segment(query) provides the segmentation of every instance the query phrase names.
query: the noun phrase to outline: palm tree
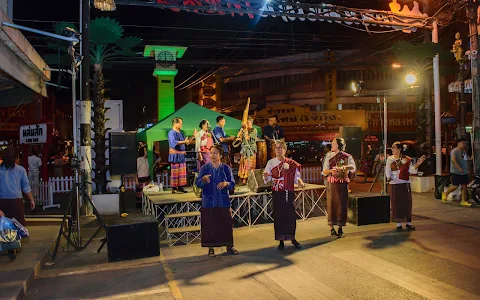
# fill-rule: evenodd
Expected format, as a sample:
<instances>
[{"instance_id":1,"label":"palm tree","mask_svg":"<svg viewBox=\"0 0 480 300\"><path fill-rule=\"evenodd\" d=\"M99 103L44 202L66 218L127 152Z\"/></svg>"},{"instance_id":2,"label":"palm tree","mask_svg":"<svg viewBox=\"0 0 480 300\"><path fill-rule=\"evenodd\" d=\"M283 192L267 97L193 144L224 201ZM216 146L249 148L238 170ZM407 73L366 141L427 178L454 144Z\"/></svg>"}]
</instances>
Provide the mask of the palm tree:
<instances>
[{"instance_id":1,"label":"palm tree","mask_svg":"<svg viewBox=\"0 0 480 300\"><path fill-rule=\"evenodd\" d=\"M141 44L142 40L137 37L124 37L124 28L114 19L102 17L91 20L90 27L90 55L94 70L92 83L93 103L93 109L94 113L92 118L93 122L94 141L95 163L94 171L96 176L93 180L96 184L96 188L97 192L105 192L107 183L106 176L108 169L106 165L106 160L105 153L107 149L105 136L108 128L105 128L105 123L109 120L105 118L105 113L108 109L104 106L107 99L105 96L106 91L103 70L105 63L119 57L135 56L137 54L131 50ZM47 61L63 65L69 64L67 55L56 55L50 54L45 57ZM75 28L74 24L62 22L54 26L55 32L62 35L65 31L66 27ZM63 53L69 48L65 42L59 42L57 43L49 43L49 47Z\"/></svg>"}]
</instances>

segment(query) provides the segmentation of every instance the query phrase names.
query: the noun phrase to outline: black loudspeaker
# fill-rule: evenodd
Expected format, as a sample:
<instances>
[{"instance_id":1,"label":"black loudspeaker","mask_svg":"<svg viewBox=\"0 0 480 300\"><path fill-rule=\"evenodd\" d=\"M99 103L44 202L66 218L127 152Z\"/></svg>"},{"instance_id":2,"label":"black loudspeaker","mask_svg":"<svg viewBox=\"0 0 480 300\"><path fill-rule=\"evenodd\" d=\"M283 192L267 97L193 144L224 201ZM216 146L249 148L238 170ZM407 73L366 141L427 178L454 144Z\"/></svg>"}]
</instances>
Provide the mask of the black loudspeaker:
<instances>
[{"instance_id":1,"label":"black loudspeaker","mask_svg":"<svg viewBox=\"0 0 480 300\"><path fill-rule=\"evenodd\" d=\"M124 132L114 132L110 133L109 156L110 174L115 175L132 174L137 172L136 163L138 156L138 150L136 138L136 133Z\"/></svg>"},{"instance_id":2,"label":"black loudspeaker","mask_svg":"<svg viewBox=\"0 0 480 300\"><path fill-rule=\"evenodd\" d=\"M339 133L340 137L344 139L346 143L346 152L352 155L355 160L359 160L361 157L362 138L363 138L362 128L357 126L343 126L339 128Z\"/></svg>"},{"instance_id":3,"label":"black loudspeaker","mask_svg":"<svg viewBox=\"0 0 480 300\"><path fill-rule=\"evenodd\" d=\"M349 195L347 216L348 222L359 226L362 225L385 223L390 223L390 196L377 193L355 193Z\"/></svg>"},{"instance_id":4,"label":"black loudspeaker","mask_svg":"<svg viewBox=\"0 0 480 300\"><path fill-rule=\"evenodd\" d=\"M129 216L126 218L118 218L111 221L107 224L107 236L108 258L109 262L135 259L148 257L159 256L160 254L158 223L155 217L151 216Z\"/></svg>"},{"instance_id":5,"label":"black loudspeaker","mask_svg":"<svg viewBox=\"0 0 480 300\"><path fill-rule=\"evenodd\" d=\"M257 169L249 171L251 172L247 180L247 184L249 188L252 192L270 192L272 189L272 183L271 181L266 184L264 183L263 176L264 169Z\"/></svg>"}]
</instances>

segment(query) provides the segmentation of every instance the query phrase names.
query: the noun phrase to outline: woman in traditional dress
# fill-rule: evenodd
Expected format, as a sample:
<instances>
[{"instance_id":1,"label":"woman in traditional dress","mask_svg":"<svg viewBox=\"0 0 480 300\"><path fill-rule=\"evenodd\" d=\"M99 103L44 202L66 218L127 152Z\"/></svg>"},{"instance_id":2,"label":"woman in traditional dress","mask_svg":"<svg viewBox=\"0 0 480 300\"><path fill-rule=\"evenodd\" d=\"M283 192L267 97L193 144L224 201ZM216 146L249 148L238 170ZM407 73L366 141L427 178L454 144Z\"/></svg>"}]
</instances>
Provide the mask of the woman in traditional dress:
<instances>
[{"instance_id":1,"label":"woman in traditional dress","mask_svg":"<svg viewBox=\"0 0 480 300\"><path fill-rule=\"evenodd\" d=\"M200 122L199 127L201 130L196 134L195 139L195 150L197 154L198 164L198 171L204 165L210 163L210 149L213 145L213 139L212 134L210 131L210 125L208 121L204 119Z\"/></svg>"},{"instance_id":2,"label":"woman in traditional dress","mask_svg":"<svg viewBox=\"0 0 480 300\"><path fill-rule=\"evenodd\" d=\"M202 167L195 184L202 189L201 228L202 234L201 241L202 247L209 247L208 256L215 257L214 247L226 246L228 254L236 255L239 252L233 248L233 222L230 207L229 190L233 189L235 183L231 168L227 165L221 162L223 155L223 148L219 145L213 145L210 151L211 162Z\"/></svg>"},{"instance_id":3,"label":"woman in traditional dress","mask_svg":"<svg viewBox=\"0 0 480 300\"><path fill-rule=\"evenodd\" d=\"M296 215L294 203L295 198L294 187L294 183L303 188L305 185L300 177L300 171L301 165L295 161L285 157L287 148L285 142L279 139L275 143L275 151L276 157L268 161L263 175L265 183L272 180L272 191L273 211L274 221L275 239L281 241L277 249L284 250L284 240L291 240L296 249L301 249L301 246L295 238L296 224Z\"/></svg>"},{"instance_id":4,"label":"woman in traditional dress","mask_svg":"<svg viewBox=\"0 0 480 300\"><path fill-rule=\"evenodd\" d=\"M396 142L391 145L392 155L387 158L385 169L386 176L391 188L390 193L392 217L392 221L397 222L397 230L403 231L402 222L406 222L406 230L415 230L416 228L411 224L412 208L412 198L409 178L411 174L416 174L419 166L424 162L426 158L424 155L418 159L417 163L413 164L410 157L401 154L402 146L400 142Z\"/></svg>"},{"instance_id":5,"label":"woman in traditional dress","mask_svg":"<svg viewBox=\"0 0 480 300\"><path fill-rule=\"evenodd\" d=\"M257 147L256 145L258 133L257 134L257 129L253 127L253 119L248 117L246 127L239 130L237 137L238 138L242 139L241 148L241 158L238 175L241 180L242 180L242 184L246 184L250 171L256 169L256 159Z\"/></svg>"},{"instance_id":6,"label":"woman in traditional dress","mask_svg":"<svg viewBox=\"0 0 480 300\"><path fill-rule=\"evenodd\" d=\"M349 154L344 152L346 144L343 138L337 138L332 141L331 153L330 151L325 157L322 174L327 177L327 203L328 223L331 229L331 235L337 237L345 237L342 227L346 225L347 217L348 186L349 180L349 173L354 173L356 169L355 163L353 157ZM338 225L338 233L334 230L334 225Z\"/></svg>"}]
</instances>

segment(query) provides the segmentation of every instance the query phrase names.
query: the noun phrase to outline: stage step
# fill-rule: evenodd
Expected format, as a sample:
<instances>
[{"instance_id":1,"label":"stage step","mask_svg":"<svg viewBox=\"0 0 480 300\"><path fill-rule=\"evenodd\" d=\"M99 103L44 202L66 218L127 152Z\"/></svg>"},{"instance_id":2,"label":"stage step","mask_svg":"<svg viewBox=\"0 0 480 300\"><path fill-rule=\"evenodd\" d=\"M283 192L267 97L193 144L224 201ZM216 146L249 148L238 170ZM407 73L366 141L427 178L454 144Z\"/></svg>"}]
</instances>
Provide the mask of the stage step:
<instances>
[{"instance_id":1,"label":"stage step","mask_svg":"<svg viewBox=\"0 0 480 300\"><path fill-rule=\"evenodd\" d=\"M164 216L165 219L179 218L188 217L200 216L201 213L198 211L193 211L191 212L186 212L182 213L170 214Z\"/></svg>"},{"instance_id":2,"label":"stage step","mask_svg":"<svg viewBox=\"0 0 480 300\"><path fill-rule=\"evenodd\" d=\"M57 226L55 225L60 225L63 219L63 215L32 215L26 215L25 217L26 225L29 226L41 226L52 225ZM68 228L68 222L71 217L72 216L67 216L67 219L65 220L65 224Z\"/></svg>"},{"instance_id":3,"label":"stage step","mask_svg":"<svg viewBox=\"0 0 480 300\"><path fill-rule=\"evenodd\" d=\"M192 232L196 232L201 231L201 226L186 226L188 227L172 228L166 228L167 233L170 234L174 234Z\"/></svg>"}]
</instances>

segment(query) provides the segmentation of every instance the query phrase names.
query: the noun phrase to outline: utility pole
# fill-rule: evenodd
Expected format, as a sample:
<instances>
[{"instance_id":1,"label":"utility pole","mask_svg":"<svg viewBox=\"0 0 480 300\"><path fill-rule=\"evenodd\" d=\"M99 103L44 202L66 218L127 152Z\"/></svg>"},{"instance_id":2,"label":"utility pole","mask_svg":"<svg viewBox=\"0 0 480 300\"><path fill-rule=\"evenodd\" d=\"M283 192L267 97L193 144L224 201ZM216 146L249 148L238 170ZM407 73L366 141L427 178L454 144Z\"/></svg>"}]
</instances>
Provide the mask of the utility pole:
<instances>
[{"instance_id":1,"label":"utility pole","mask_svg":"<svg viewBox=\"0 0 480 300\"><path fill-rule=\"evenodd\" d=\"M478 53L478 31L477 27L478 23L478 2L469 1L467 4L467 17L469 24L470 50L471 66L471 73L473 86L472 95L473 125L473 141L472 139L473 147L474 171L475 176L480 176L480 92L479 90L480 86L478 70L479 66Z\"/></svg>"},{"instance_id":2,"label":"utility pole","mask_svg":"<svg viewBox=\"0 0 480 300\"><path fill-rule=\"evenodd\" d=\"M92 169L91 148L91 106L89 78L90 78L90 59L89 50L90 46L89 37L90 15L90 1L86 0L82 0L82 45L81 45L83 57L82 68L82 96L80 108L81 119L80 120L80 164L83 175L84 188L85 196L92 199L92 178L91 173ZM85 214L89 216L93 214L93 209L89 203L89 201L83 201Z\"/></svg>"}]
</instances>

